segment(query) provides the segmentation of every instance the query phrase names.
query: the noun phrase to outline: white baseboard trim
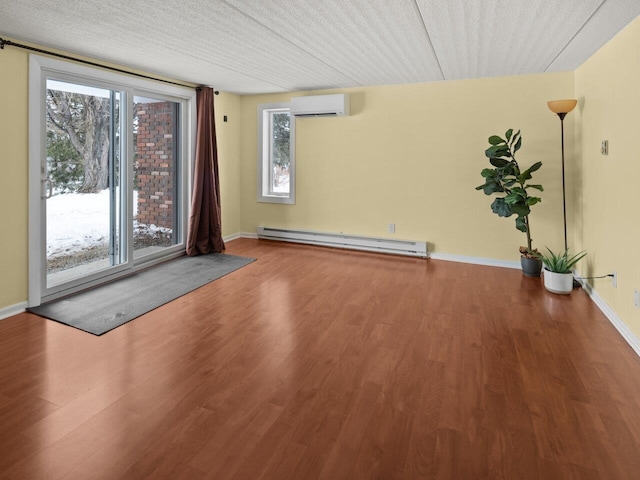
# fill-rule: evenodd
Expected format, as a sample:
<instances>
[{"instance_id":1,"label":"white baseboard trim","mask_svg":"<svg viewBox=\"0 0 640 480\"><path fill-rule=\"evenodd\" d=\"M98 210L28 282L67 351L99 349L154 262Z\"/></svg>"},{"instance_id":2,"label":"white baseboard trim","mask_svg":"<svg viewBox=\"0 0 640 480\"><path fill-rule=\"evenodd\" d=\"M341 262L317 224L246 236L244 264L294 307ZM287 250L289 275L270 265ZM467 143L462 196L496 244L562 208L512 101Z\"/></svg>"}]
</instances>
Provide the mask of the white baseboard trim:
<instances>
[{"instance_id":1,"label":"white baseboard trim","mask_svg":"<svg viewBox=\"0 0 640 480\"><path fill-rule=\"evenodd\" d=\"M27 301L8 306L0 309L0 320L19 314L25 312L28 305Z\"/></svg>"},{"instance_id":2,"label":"white baseboard trim","mask_svg":"<svg viewBox=\"0 0 640 480\"><path fill-rule=\"evenodd\" d=\"M473 264L487 266L499 267L515 269L522 269L519 261L498 260L489 258L464 256L444 253L431 252L429 254L429 258L436 260L450 261L455 262Z\"/></svg>"},{"instance_id":3,"label":"white baseboard trim","mask_svg":"<svg viewBox=\"0 0 640 480\"><path fill-rule=\"evenodd\" d=\"M223 237L224 242L232 241L240 238L244 238L257 239L258 237L256 233L239 232L234 234Z\"/></svg>"},{"instance_id":4,"label":"white baseboard trim","mask_svg":"<svg viewBox=\"0 0 640 480\"><path fill-rule=\"evenodd\" d=\"M583 280L579 280L583 288L587 293L596 305L634 351L640 358L640 339L616 313L598 293L595 289Z\"/></svg>"}]
</instances>

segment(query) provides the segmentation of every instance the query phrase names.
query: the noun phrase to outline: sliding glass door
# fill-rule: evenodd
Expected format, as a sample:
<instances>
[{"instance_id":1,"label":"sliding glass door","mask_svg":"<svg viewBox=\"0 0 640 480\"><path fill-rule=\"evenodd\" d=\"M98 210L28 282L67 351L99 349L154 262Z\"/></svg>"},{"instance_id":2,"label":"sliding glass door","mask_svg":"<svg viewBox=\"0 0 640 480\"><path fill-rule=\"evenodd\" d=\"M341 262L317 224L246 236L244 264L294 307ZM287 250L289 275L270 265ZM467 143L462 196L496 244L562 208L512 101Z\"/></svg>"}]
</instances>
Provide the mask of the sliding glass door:
<instances>
[{"instance_id":1,"label":"sliding glass door","mask_svg":"<svg viewBox=\"0 0 640 480\"><path fill-rule=\"evenodd\" d=\"M121 209L123 204L120 176L126 169L122 164L124 157L121 146L122 124L120 120L121 92L74 83L47 79L46 100L46 167L43 182L45 198L46 264L46 288L52 288L121 264L127 260L123 232Z\"/></svg>"},{"instance_id":2,"label":"sliding glass door","mask_svg":"<svg viewBox=\"0 0 640 480\"><path fill-rule=\"evenodd\" d=\"M34 56L30 76L30 200L30 243L29 304L35 305L120 276L152 263L183 253L188 192L189 188L187 181L193 141L192 131L194 92L188 89L160 86L153 82L97 71L91 68Z\"/></svg>"}]
</instances>

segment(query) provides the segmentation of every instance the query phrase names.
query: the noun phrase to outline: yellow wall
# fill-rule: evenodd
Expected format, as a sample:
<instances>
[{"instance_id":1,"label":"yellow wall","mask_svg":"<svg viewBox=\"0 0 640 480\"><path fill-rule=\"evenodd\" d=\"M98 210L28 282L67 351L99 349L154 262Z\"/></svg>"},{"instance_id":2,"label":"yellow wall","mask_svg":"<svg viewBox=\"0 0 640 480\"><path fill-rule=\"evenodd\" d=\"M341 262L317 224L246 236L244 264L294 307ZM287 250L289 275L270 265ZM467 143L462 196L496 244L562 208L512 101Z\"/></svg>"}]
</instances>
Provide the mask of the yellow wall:
<instances>
[{"instance_id":1,"label":"yellow wall","mask_svg":"<svg viewBox=\"0 0 640 480\"><path fill-rule=\"evenodd\" d=\"M574 73L562 73L473 80L339 90L351 93L351 117L296 119L297 164L296 205L256 203L257 108L259 104L288 101L290 94L248 96L242 97L242 231L255 232L257 226L287 227L414 240L427 240L433 252L518 261L518 246L526 244L525 235L515 229L514 220L497 217L490 209L491 199L473 188L483 182L479 171L489 165L484 153L489 135L502 134L509 128L522 129L523 148L517 158L523 167L542 160L543 166L533 179L544 185L543 202L535 206L531 217L534 246L558 248L562 245L562 218L560 156L560 122L547 108L546 100L574 97ZM573 119L568 117L568 154L572 155ZM396 235L387 234L387 223L396 223Z\"/></svg>"},{"instance_id":2,"label":"yellow wall","mask_svg":"<svg viewBox=\"0 0 640 480\"><path fill-rule=\"evenodd\" d=\"M0 51L0 231L0 308L24 302L27 298L27 223L27 173L28 169L27 154L27 144L28 128L27 124L28 56L19 50L7 47Z\"/></svg>"},{"instance_id":3,"label":"yellow wall","mask_svg":"<svg viewBox=\"0 0 640 480\"><path fill-rule=\"evenodd\" d=\"M240 154L240 135L242 123L240 112L240 96L233 94L222 92L215 99L216 130L219 164L223 236L229 236L239 233L241 229L240 177L241 173ZM223 121L223 116L227 116L227 122Z\"/></svg>"},{"instance_id":4,"label":"yellow wall","mask_svg":"<svg viewBox=\"0 0 640 480\"><path fill-rule=\"evenodd\" d=\"M576 227L578 247L589 251L588 264L584 269L589 275L604 275L616 270L618 274L618 286L614 290L609 279L591 281L597 292L631 328L640 337L640 309L635 308L633 302L634 289L640 289L640 258L636 254L640 241L640 158L638 143L640 132L640 55L640 19L637 19L595 54L576 71L576 94L579 99L578 128L580 139L578 143L581 153L581 180ZM609 141L609 156L600 155L600 143L605 139Z\"/></svg>"},{"instance_id":5,"label":"yellow wall","mask_svg":"<svg viewBox=\"0 0 640 480\"><path fill-rule=\"evenodd\" d=\"M0 309L27 301L28 277L28 205L27 201L28 179L28 52L12 47L0 51L0 261ZM240 231L240 159L239 136L241 124L239 96L222 92L215 100L221 188L223 235L232 235ZM229 123L222 122L222 115L229 116Z\"/></svg>"}]
</instances>

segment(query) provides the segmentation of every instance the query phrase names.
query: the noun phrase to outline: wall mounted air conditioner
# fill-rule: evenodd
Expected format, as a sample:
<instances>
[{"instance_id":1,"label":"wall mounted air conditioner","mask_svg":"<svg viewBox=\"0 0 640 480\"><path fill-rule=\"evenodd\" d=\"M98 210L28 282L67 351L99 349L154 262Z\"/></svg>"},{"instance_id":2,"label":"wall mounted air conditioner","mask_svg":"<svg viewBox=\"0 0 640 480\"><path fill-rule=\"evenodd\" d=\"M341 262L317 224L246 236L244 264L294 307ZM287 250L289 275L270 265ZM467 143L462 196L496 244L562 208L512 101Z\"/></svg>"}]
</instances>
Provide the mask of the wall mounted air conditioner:
<instances>
[{"instance_id":1,"label":"wall mounted air conditioner","mask_svg":"<svg viewBox=\"0 0 640 480\"><path fill-rule=\"evenodd\" d=\"M349 116L349 94L329 94L327 95L321 95L294 97L291 100L291 114L297 117L343 116Z\"/></svg>"}]
</instances>

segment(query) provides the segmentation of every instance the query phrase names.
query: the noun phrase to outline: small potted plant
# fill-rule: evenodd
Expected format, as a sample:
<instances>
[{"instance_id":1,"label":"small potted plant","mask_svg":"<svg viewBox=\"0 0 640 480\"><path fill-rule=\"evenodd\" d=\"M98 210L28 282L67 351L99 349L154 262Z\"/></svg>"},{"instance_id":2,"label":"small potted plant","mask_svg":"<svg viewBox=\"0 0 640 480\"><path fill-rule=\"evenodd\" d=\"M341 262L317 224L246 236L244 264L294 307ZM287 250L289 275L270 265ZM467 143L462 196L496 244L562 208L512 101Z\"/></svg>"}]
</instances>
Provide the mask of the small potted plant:
<instances>
[{"instance_id":1,"label":"small potted plant","mask_svg":"<svg viewBox=\"0 0 640 480\"><path fill-rule=\"evenodd\" d=\"M529 195L528 189L543 191L543 186L529 183L532 178L532 173L541 168L543 162L536 162L527 169L522 171L514 156L522 145L522 138L519 131L514 134L511 128L505 134L505 139L495 135L488 138L490 146L485 152L493 168L485 168L480 172L486 183L475 188L482 191L487 195L499 194L491 204L492 211L502 217L509 217L516 214L515 227L526 234L527 243L526 247L520 247L522 269L524 274L528 276L539 276L542 268L542 263L536 255L537 251L533 249L529 216L532 206L542 201L539 197Z\"/></svg>"},{"instance_id":2,"label":"small potted plant","mask_svg":"<svg viewBox=\"0 0 640 480\"><path fill-rule=\"evenodd\" d=\"M547 247L549 255L545 255L538 252L535 255L544 263L544 284L546 289L552 293L561 294L569 294L573 288L573 278L572 267L588 253L584 251L572 256L569 256L568 248L563 254L556 254Z\"/></svg>"}]
</instances>

